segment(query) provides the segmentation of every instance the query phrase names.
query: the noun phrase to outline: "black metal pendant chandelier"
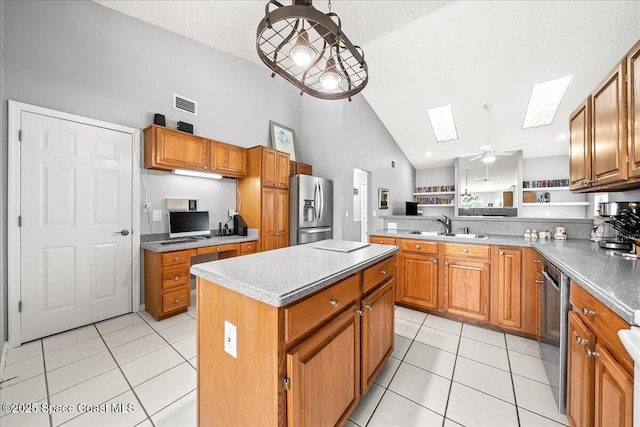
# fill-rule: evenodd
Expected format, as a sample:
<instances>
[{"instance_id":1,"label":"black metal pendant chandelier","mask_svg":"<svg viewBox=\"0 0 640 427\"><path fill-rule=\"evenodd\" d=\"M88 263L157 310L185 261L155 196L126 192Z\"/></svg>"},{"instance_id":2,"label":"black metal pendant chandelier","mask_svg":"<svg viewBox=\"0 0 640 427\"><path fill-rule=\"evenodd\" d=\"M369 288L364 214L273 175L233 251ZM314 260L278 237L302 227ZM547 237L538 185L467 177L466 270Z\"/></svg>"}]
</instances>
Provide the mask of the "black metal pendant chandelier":
<instances>
[{"instance_id":1,"label":"black metal pendant chandelier","mask_svg":"<svg viewBox=\"0 0 640 427\"><path fill-rule=\"evenodd\" d=\"M329 0L329 13L325 14L312 7L312 0L293 0L291 6L285 6L274 0L270 0L265 7L265 16L258 25L256 47L261 60L273 71L272 78L277 73L300 89L304 93L323 99L341 99L350 98L364 89L368 81L368 72L363 50L358 46L354 46L342 31L340 18L331 11L331 4ZM270 11L272 5L277 8Z\"/></svg>"}]
</instances>

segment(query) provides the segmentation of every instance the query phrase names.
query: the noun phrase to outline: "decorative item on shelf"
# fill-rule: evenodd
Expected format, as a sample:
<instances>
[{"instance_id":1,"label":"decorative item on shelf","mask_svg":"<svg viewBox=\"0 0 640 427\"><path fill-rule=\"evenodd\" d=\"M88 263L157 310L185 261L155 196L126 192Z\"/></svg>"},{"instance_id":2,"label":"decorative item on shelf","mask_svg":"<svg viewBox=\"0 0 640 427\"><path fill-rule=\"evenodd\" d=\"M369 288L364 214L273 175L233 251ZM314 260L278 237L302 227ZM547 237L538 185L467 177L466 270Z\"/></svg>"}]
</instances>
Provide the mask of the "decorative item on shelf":
<instances>
[{"instance_id":1,"label":"decorative item on shelf","mask_svg":"<svg viewBox=\"0 0 640 427\"><path fill-rule=\"evenodd\" d=\"M557 240L566 240L567 238L567 236L566 227L562 227L558 226L559 227L555 227L555 229L554 238Z\"/></svg>"},{"instance_id":2,"label":"decorative item on shelf","mask_svg":"<svg viewBox=\"0 0 640 427\"><path fill-rule=\"evenodd\" d=\"M358 46L353 45L342 29L340 17L331 11L331 0L328 3L329 13L324 13L312 7L312 0L293 0L291 6L285 6L275 0L271 0L265 6L265 16L258 25L256 46L260 59L273 71L272 77L278 74L297 87L304 93L323 99L348 99L363 90L368 81L368 68L364 58L364 51ZM270 11L270 6L277 7Z\"/></svg>"},{"instance_id":3,"label":"decorative item on shelf","mask_svg":"<svg viewBox=\"0 0 640 427\"><path fill-rule=\"evenodd\" d=\"M526 191L524 192L523 193L523 202L526 203L536 203L537 201L536 196L536 192Z\"/></svg>"},{"instance_id":4,"label":"decorative item on shelf","mask_svg":"<svg viewBox=\"0 0 640 427\"><path fill-rule=\"evenodd\" d=\"M532 229L531 232L531 239L538 239L538 233L536 229Z\"/></svg>"},{"instance_id":5,"label":"decorative item on shelf","mask_svg":"<svg viewBox=\"0 0 640 427\"><path fill-rule=\"evenodd\" d=\"M296 155L294 135L294 130L271 120L269 123L271 149L272 148L279 151L289 153L291 161L296 161Z\"/></svg>"},{"instance_id":6,"label":"decorative item on shelf","mask_svg":"<svg viewBox=\"0 0 640 427\"><path fill-rule=\"evenodd\" d=\"M530 239L531 237L531 229L525 229L524 236L525 239Z\"/></svg>"},{"instance_id":7,"label":"decorative item on shelf","mask_svg":"<svg viewBox=\"0 0 640 427\"><path fill-rule=\"evenodd\" d=\"M548 240L551 239L551 232L548 230L544 231L540 231L538 234L540 239Z\"/></svg>"},{"instance_id":8,"label":"decorative item on shelf","mask_svg":"<svg viewBox=\"0 0 640 427\"><path fill-rule=\"evenodd\" d=\"M554 179L552 180L541 180L527 181L523 181L523 188L541 188L564 187L569 187L569 179Z\"/></svg>"},{"instance_id":9,"label":"decorative item on shelf","mask_svg":"<svg viewBox=\"0 0 640 427\"><path fill-rule=\"evenodd\" d=\"M161 126L166 126L166 122L165 117L163 114L156 113L155 115L154 113L154 124Z\"/></svg>"},{"instance_id":10,"label":"decorative item on shelf","mask_svg":"<svg viewBox=\"0 0 640 427\"><path fill-rule=\"evenodd\" d=\"M177 130L181 131L186 133L193 134L194 130L193 129L193 125L185 122L180 121L178 122L177 123Z\"/></svg>"},{"instance_id":11,"label":"decorative item on shelf","mask_svg":"<svg viewBox=\"0 0 640 427\"><path fill-rule=\"evenodd\" d=\"M433 186L415 187L415 193L429 193L450 192L454 192L455 190L455 185L439 185L437 186Z\"/></svg>"}]
</instances>

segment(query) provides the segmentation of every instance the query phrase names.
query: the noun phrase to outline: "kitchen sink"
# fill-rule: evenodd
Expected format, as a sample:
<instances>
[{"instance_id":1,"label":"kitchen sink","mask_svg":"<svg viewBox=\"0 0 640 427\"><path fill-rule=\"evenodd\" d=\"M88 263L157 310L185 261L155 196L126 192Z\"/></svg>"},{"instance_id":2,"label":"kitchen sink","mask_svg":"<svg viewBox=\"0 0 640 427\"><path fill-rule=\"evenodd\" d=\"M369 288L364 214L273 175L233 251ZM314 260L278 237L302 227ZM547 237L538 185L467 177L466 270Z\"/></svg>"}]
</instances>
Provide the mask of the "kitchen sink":
<instances>
[{"instance_id":1,"label":"kitchen sink","mask_svg":"<svg viewBox=\"0 0 640 427\"><path fill-rule=\"evenodd\" d=\"M449 233L445 234L441 234L444 236L451 237L463 238L488 239L488 235L478 234L458 233Z\"/></svg>"},{"instance_id":2,"label":"kitchen sink","mask_svg":"<svg viewBox=\"0 0 640 427\"><path fill-rule=\"evenodd\" d=\"M428 236L437 236L445 234L443 232L431 231L410 231L409 234L414 234Z\"/></svg>"}]
</instances>

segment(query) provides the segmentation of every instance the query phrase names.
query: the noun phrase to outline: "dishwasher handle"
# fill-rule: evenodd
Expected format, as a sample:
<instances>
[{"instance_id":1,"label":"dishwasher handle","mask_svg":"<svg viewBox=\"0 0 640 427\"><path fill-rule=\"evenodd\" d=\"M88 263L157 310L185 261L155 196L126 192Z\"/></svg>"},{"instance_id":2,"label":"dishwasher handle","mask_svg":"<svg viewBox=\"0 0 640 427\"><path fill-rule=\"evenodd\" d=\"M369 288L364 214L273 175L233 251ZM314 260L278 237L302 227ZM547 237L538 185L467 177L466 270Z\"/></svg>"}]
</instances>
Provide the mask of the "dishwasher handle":
<instances>
[{"instance_id":1,"label":"dishwasher handle","mask_svg":"<svg viewBox=\"0 0 640 427\"><path fill-rule=\"evenodd\" d=\"M547 271L543 269L542 272L543 276L545 277L548 282L550 282L557 291L560 292L560 287L558 283L554 280L554 278L549 275Z\"/></svg>"}]
</instances>

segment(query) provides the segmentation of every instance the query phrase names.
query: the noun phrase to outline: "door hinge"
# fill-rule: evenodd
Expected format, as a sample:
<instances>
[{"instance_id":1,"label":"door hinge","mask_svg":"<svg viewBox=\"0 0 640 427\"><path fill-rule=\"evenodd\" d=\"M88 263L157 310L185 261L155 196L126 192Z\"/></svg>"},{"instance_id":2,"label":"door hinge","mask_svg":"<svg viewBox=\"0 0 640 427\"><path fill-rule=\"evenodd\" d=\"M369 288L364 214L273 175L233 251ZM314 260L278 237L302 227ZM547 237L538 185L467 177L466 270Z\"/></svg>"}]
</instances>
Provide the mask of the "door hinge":
<instances>
[{"instance_id":1,"label":"door hinge","mask_svg":"<svg viewBox=\"0 0 640 427\"><path fill-rule=\"evenodd\" d=\"M18 306L18 310L20 314L22 311L22 301L19 301Z\"/></svg>"},{"instance_id":2,"label":"door hinge","mask_svg":"<svg viewBox=\"0 0 640 427\"><path fill-rule=\"evenodd\" d=\"M22 218L20 215L18 218L18 227L21 227L22 225Z\"/></svg>"},{"instance_id":3,"label":"door hinge","mask_svg":"<svg viewBox=\"0 0 640 427\"><path fill-rule=\"evenodd\" d=\"M22 130L19 130L18 133L18 139L21 143L22 139Z\"/></svg>"},{"instance_id":4,"label":"door hinge","mask_svg":"<svg viewBox=\"0 0 640 427\"><path fill-rule=\"evenodd\" d=\"M283 391L286 392L290 389L290 382L289 378L285 377L284 379L283 377Z\"/></svg>"}]
</instances>

